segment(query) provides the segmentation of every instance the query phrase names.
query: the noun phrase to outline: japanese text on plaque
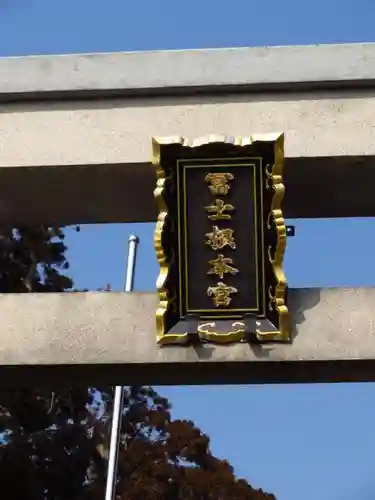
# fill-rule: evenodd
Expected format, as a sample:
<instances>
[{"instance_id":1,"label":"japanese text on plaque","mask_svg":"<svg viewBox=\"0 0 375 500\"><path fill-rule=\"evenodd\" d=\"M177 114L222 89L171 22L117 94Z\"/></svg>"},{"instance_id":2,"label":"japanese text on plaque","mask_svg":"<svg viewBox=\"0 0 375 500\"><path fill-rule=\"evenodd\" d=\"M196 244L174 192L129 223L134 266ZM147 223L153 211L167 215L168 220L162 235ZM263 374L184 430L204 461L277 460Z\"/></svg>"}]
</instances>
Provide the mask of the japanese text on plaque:
<instances>
[{"instance_id":1,"label":"japanese text on plaque","mask_svg":"<svg viewBox=\"0 0 375 500\"><path fill-rule=\"evenodd\" d=\"M238 288L225 284L225 275L235 275L240 271L234 265L234 260L223 253L217 253L216 258L209 260L210 269L208 270L207 275L216 275L221 280L214 285L208 287L206 293L212 300L215 307L228 307L232 300L232 295L238 293ZM211 204L204 208L208 213L208 219L215 221L232 220L232 214L235 209L233 205L215 196L223 196L227 195L231 187L229 181L234 180L234 175L230 173L211 172L205 175L205 180L209 185L210 192L215 198ZM236 244L234 236L234 230L229 228L221 228L217 225L212 225L212 232L205 233L206 239L205 244L211 247L214 252L228 248L232 250L236 250Z\"/></svg>"}]
</instances>

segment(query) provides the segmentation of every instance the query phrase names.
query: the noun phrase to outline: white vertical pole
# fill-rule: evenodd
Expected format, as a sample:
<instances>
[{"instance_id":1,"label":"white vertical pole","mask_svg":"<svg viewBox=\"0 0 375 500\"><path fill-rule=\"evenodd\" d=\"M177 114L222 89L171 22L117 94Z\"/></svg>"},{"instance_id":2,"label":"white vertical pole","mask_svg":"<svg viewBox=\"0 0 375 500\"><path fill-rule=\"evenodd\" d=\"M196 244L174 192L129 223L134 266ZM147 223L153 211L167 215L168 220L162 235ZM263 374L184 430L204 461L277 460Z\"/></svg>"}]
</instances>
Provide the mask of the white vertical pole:
<instances>
[{"instance_id":1,"label":"white vertical pole","mask_svg":"<svg viewBox=\"0 0 375 500\"><path fill-rule=\"evenodd\" d=\"M113 411L108 464L107 477L105 500L115 500L116 488L116 480L119 449L121 422L124 394L124 390L123 386L116 386L115 389ZM125 292L131 292L133 289L134 276L136 259L137 247L140 240L134 235L130 235L129 240L127 265L125 283Z\"/></svg>"},{"instance_id":2,"label":"white vertical pole","mask_svg":"<svg viewBox=\"0 0 375 500\"><path fill-rule=\"evenodd\" d=\"M124 292L131 292L133 289L135 269L137 248L139 241L138 237L132 234L129 238L128 260L125 281L125 285Z\"/></svg>"}]
</instances>

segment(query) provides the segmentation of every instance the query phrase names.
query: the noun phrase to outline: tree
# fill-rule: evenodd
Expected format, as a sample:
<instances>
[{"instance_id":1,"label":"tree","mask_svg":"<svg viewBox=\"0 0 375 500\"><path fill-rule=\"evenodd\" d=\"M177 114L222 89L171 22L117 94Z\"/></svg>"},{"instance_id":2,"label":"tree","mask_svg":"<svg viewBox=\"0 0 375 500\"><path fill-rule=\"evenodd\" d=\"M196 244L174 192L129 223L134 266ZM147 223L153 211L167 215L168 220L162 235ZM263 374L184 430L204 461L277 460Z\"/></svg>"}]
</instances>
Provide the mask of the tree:
<instances>
[{"instance_id":1,"label":"tree","mask_svg":"<svg viewBox=\"0 0 375 500\"><path fill-rule=\"evenodd\" d=\"M70 389L54 391L38 388L0 391L0 421L1 431L5 434L0 452L0 482L8 500L51 500L86 499L90 498L92 483L101 479L93 469L90 477L90 470L95 454L95 441L89 436L95 422L95 415L86 408L92 397L87 389Z\"/></svg>"},{"instance_id":2,"label":"tree","mask_svg":"<svg viewBox=\"0 0 375 500\"><path fill-rule=\"evenodd\" d=\"M86 388L51 389L39 388L23 388L16 390L0 389L0 431L2 435L0 450L0 481L6 498L21 500L83 499L90 491L90 482L100 482L99 475L95 476L100 469L92 464L95 457L95 436L90 434L98 418L99 408L94 403L93 391ZM23 228L3 230L0 235L0 293L59 292L71 290L73 283L63 272L70 267L65 258L64 234L61 228L42 226L35 228Z\"/></svg>"},{"instance_id":3,"label":"tree","mask_svg":"<svg viewBox=\"0 0 375 500\"><path fill-rule=\"evenodd\" d=\"M113 392L111 387L92 388L24 388L0 391L0 480L6 500L102 500L104 496L109 434ZM121 432L121 442L118 472L118 499L126 500L274 500L275 497L254 489L245 480L237 480L229 463L213 456L209 447L209 438L189 421L172 420L169 402L149 387L129 387L126 391ZM0 233L0 293L57 292L72 290L72 280L63 273L70 267L65 258L64 234L61 228L41 226L35 229L21 228Z\"/></svg>"},{"instance_id":4,"label":"tree","mask_svg":"<svg viewBox=\"0 0 375 500\"><path fill-rule=\"evenodd\" d=\"M210 450L210 439L189 420L172 420L169 401L161 396L151 388L141 387L132 387L126 393L125 404L126 408L122 424L122 438L119 461L119 499L124 500L270 500L275 500L274 496L252 488L246 481L236 479L232 468L228 462L214 457Z\"/></svg>"},{"instance_id":5,"label":"tree","mask_svg":"<svg viewBox=\"0 0 375 500\"><path fill-rule=\"evenodd\" d=\"M72 288L72 280L59 271L68 269L69 265L65 258L64 234L61 228L41 226L36 228L23 228L3 230L0 234L0 293L51 292L59 292L68 290Z\"/></svg>"}]
</instances>

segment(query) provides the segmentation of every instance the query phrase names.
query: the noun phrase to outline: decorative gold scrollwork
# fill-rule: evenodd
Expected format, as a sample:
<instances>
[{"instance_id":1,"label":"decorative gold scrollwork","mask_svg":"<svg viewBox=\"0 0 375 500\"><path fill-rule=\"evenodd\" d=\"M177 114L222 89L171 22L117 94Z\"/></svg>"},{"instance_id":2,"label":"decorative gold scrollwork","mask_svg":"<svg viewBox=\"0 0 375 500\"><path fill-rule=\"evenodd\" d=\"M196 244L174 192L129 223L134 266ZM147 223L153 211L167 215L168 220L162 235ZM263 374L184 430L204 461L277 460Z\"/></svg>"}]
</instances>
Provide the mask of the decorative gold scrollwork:
<instances>
[{"instance_id":1,"label":"decorative gold scrollwork","mask_svg":"<svg viewBox=\"0 0 375 500\"><path fill-rule=\"evenodd\" d=\"M267 220L267 229L269 229L269 231L272 227L272 226L270 221L273 216L273 214L271 211L268 215Z\"/></svg>"},{"instance_id":2,"label":"decorative gold scrollwork","mask_svg":"<svg viewBox=\"0 0 375 500\"><path fill-rule=\"evenodd\" d=\"M209 322L200 324L197 329L197 333L203 336L205 339L223 343L232 342L238 342L244 339L245 333L245 323L240 321L236 321L231 324L231 330L226 332L218 332L216 328L216 322Z\"/></svg>"},{"instance_id":3,"label":"decorative gold scrollwork","mask_svg":"<svg viewBox=\"0 0 375 500\"><path fill-rule=\"evenodd\" d=\"M200 333L207 333L205 334L215 333L210 330L210 328L214 328L216 327L216 323L214 322L209 322L205 323L198 325L197 332Z\"/></svg>"},{"instance_id":4,"label":"decorative gold scrollwork","mask_svg":"<svg viewBox=\"0 0 375 500\"><path fill-rule=\"evenodd\" d=\"M268 308L271 312L272 311L274 310L274 306L276 303L276 296L274 292L273 291L274 287L273 286L269 286L268 291L268 299L269 297Z\"/></svg>"},{"instance_id":5,"label":"decorative gold scrollwork","mask_svg":"<svg viewBox=\"0 0 375 500\"><path fill-rule=\"evenodd\" d=\"M274 258L272 254L272 247L270 244L268 247L268 257L269 261L271 264L272 266L274 263Z\"/></svg>"},{"instance_id":6,"label":"decorative gold scrollwork","mask_svg":"<svg viewBox=\"0 0 375 500\"><path fill-rule=\"evenodd\" d=\"M274 167L269 164L267 164L265 168L266 178L266 187L268 190L271 186L270 182L271 183L273 176L272 172L273 168Z\"/></svg>"}]
</instances>

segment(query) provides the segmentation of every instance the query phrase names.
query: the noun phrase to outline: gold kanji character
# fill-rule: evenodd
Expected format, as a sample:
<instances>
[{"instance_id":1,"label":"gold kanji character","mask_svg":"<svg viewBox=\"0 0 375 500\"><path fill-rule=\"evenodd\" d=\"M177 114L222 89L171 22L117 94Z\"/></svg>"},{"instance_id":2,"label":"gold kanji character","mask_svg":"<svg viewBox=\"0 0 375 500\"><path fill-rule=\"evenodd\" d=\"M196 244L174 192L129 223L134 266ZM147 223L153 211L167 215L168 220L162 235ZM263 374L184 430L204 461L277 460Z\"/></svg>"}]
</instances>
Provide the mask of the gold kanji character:
<instances>
[{"instance_id":1,"label":"gold kanji character","mask_svg":"<svg viewBox=\"0 0 375 500\"><path fill-rule=\"evenodd\" d=\"M216 173L208 173L205 177L206 182L210 183L209 188L211 194L216 195L225 195L229 192L230 186L227 181L234 179L234 175L230 173L214 172Z\"/></svg>"},{"instance_id":2,"label":"gold kanji character","mask_svg":"<svg viewBox=\"0 0 375 500\"><path fill-rule=\"evenodd\" d=\"M209 264L213 267L206 273L209 275L216 274L223 280L224 274L228 273L233 275L239 272L239 270L229 264L233 264L233 259L226 257L222 254L218 254L217 258L209 261Z\"/></svg>"},{"instance_id":3,"label":"gold kanji character","mask_svg":"<svg viewBox=\"0 0 375 500\"><path fill-rule=\"evenodd\" d=\"M231 204L226 204L223 200L219 199L215 199L215 202L211 205L205 207L206 210L213 215L209 215L208 218L212 220L227 220L232 218L230 214L223 213L226 211L233 211L235 207Z\"/></svg>"},{"instance_id":4,"label":"gold kanji character","mask_svg":"<svg viewBox=\"0 0 375 500\"><path fill-rule=\"evenodd\" d=\"M225 247L225 246L229 246L230 248L235 249L236 248L236 244L233 236L234 232L232 229L221 229L217 226L212 226L213 231L211 233L207 233L204 235L208 238L205 243L210 246L214 251L219 250Z\"/></svg>"},{"instance_id":5,"label":"gold kanji character","mask_svg":"<svg viewBox=\"0 0 375 500\"><path fill-rule=\"evenodd\" d=\"M207 291L207 295L211 297L216 307L228 307L233 299L230 296L230 295L239 291L234 287L225 285L221 280L216 286L212 286L208 287Z\"/></svg>"}]
</instances>

